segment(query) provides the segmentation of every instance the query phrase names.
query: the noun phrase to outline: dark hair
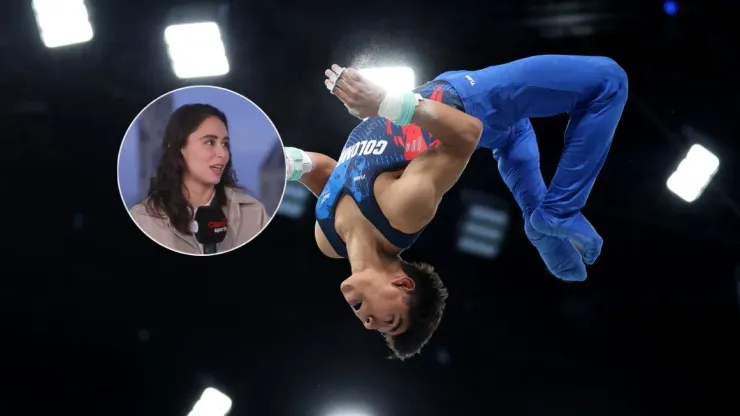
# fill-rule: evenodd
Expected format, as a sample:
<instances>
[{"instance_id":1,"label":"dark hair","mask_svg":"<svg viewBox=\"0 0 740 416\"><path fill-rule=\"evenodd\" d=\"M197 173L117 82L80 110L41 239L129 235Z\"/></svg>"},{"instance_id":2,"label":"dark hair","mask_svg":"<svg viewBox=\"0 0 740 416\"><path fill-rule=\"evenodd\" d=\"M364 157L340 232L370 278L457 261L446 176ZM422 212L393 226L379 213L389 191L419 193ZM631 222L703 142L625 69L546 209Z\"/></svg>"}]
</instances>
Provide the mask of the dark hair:
<instances>
[{"instance_id":1,"label":"dark hair","mask_svg":"<svg viewBox=\"0 0 740 416\"><path fill-rule=\"evenodd\" d=\"M423 347L428 342L440 323L445 307L445 302L448 296L447 290L439 276L431 265L423 263L411 263L401 260L401 267L405 274L415 282L415 288L406 299L409 305L409 327L403 334L385 336L388 345L394 353L394 358L404 360L418 354Z\"/></svg>"},{"instance_id":2,"label":"dark hair","mask_svg":"<svg viewBox=\"0 0 740 416\"><path fill-rule=\"evenodd\" d=\"M151 178L146 208L149 215L168 218L172 226L178 231L187 235L191 234L190 225L192 218L192 208L183 192L183 175L186 165L181 150L187 143L188 138L208 117L217 117L228 128L228 123L225 114L215 107L207 104L188 104L180 107L171 114L165 129L161 147L161 154L155 175ZM231 157L224 169L221 180L215 187L215 194L212 204L216 206L225 206L227 202L225 188L228 187L242 189L238 184L237 176L233 169Z\"/></svg>"}]
</instances>

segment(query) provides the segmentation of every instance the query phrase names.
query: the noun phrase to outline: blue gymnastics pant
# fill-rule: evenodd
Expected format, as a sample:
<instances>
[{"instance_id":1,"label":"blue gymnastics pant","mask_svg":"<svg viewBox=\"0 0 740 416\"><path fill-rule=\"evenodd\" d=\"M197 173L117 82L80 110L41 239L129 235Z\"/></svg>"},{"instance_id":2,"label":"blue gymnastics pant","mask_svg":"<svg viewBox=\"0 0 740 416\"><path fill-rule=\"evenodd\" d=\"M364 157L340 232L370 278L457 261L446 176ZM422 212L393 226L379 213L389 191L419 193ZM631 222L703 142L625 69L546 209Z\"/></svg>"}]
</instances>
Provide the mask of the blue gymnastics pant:
<instances>
[{"instance_id":1,"label":"blue gymnastics pant","mask_svg":"<svg viewBox=\"0 0 740 416\"><path fill-rule=\"evenodd\" d=\"M585 265L572 265L574 270L568 271L559 262L570 263L569 258L582 257L569 242L576 244L583 251L582 258L585 263L592 264L599 255L603 241L581 213L596 179L605 161L628 95L627 74L610 58L587 56L541 55L473 71L455 71L442 74L436 78L451 83L461 96L466 112L480 119L485 124L480 146L491 150L499 165L499 171L525 216L525 230L552 272L565 280L585 280ZM528 119L553 116L568 113L570 118L565 134L564 150L550 186L546 187L539 168L539 155L536 136ZM547 259L543 250L562 252ZM539 247L544 235L549 243Z\"/></svg>"}]
</instances>

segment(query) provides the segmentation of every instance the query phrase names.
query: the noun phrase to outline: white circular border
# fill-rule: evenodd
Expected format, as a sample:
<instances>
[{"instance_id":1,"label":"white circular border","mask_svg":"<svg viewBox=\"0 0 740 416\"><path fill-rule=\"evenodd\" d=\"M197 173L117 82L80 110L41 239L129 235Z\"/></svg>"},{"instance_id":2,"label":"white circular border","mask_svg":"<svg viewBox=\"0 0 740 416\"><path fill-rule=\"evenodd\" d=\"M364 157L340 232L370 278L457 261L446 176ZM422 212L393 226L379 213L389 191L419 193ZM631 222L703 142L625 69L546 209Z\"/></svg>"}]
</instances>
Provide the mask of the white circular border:
<instances>
[{"instance_id":1,"label":"white circular border","mask_svg":"<svg viewBox=\"0 0 740 416\"><path fill-rule=\"evenodd\" d=\"M132 121L126 130L122 139L119 148L116 167L116 176L119 193L123 206L131 220L141 232L158 245L174 253L195 257L211 257L229 253L238 249L248 244L264 232L269 226L273 220L277 215L284 198L287 185L287 169L285 169L285 179L283 185L283 189L275 211L261 230L244 243L225 251L209 254L198 253L198 254L182 252L169 247L157 241L144 231L134 219L126 204L122 191L120 180L120 158L123 145L131 129L139 118L152 104L165 97L176 92L188 89L197 88L206 88L219 90L236 95L249 103L262 113L265 118L272 126L277 136L281 148L284 154L285 147L278 129L268 115L257 105L251 100L243 95L223 87L207 85L193 85L172 90L159 96L144 107L136 116Z\"/></svg>"}]
</instances>

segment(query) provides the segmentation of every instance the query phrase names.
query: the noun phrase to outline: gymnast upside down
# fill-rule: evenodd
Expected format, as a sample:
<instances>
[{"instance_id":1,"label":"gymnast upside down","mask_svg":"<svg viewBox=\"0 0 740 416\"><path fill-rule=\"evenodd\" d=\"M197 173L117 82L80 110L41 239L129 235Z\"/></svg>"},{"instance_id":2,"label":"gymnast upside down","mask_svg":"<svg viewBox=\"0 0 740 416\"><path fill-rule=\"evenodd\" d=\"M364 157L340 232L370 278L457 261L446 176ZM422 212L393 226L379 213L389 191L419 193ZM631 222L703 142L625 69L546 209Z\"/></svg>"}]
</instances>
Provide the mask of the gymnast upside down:
<instances>
[{"instance_id":1,"label":"gymnast upside down","mask_svg":"<svg viewBox=\"0 0 740 416\"><path fill-rule=\"evenodd\" d=\"M334 65L326 73L325 85L361 122L351 133L338 159L290 147L285 148L289 179L301 182L317 197L315 235L318 246L327 257L349 259L352 274L340 284L341 292L365 327L382 333L397 359L406 359L418 353L436 330L444 309L447 291L432 266L403 261L399 255L412 245L435 215L438 204L466 168L472 153L480 147L491 151L501 175L523 213L525 233L552 274L566 281L586 280L586 266L595 263L604 241L581 213L606 157L628 96L627 74L617 63L606 57L548 55L531 57L483 69L446 72L413 91L393 96L365 79L357 70ZM540 172L537 140L529 118L553 116L568 113L564 152L548 189Z\"/></svg>"}]
</instances>

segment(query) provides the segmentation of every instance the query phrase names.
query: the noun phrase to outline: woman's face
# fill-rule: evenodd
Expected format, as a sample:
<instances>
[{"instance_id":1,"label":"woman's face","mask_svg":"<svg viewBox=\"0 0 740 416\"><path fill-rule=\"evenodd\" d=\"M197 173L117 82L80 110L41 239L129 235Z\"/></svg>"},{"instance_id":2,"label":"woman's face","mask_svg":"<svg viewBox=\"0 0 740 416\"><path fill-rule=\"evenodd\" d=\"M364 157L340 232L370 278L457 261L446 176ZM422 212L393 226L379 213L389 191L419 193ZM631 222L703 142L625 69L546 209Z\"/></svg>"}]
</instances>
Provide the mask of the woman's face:
<instances>
[{"instance_id":1,"label":"woman's face","mask_svg":"<svg viewBox=\"0 0 740 416\"><path fill-rule=\"evenodd\" d=\"M230 157L228 130L218 117L209 117L203 121L199 127L188 137L185 146L181 149L186 165L186 177L210 186L218 184Z\"/></svg>"}]
</instances>

